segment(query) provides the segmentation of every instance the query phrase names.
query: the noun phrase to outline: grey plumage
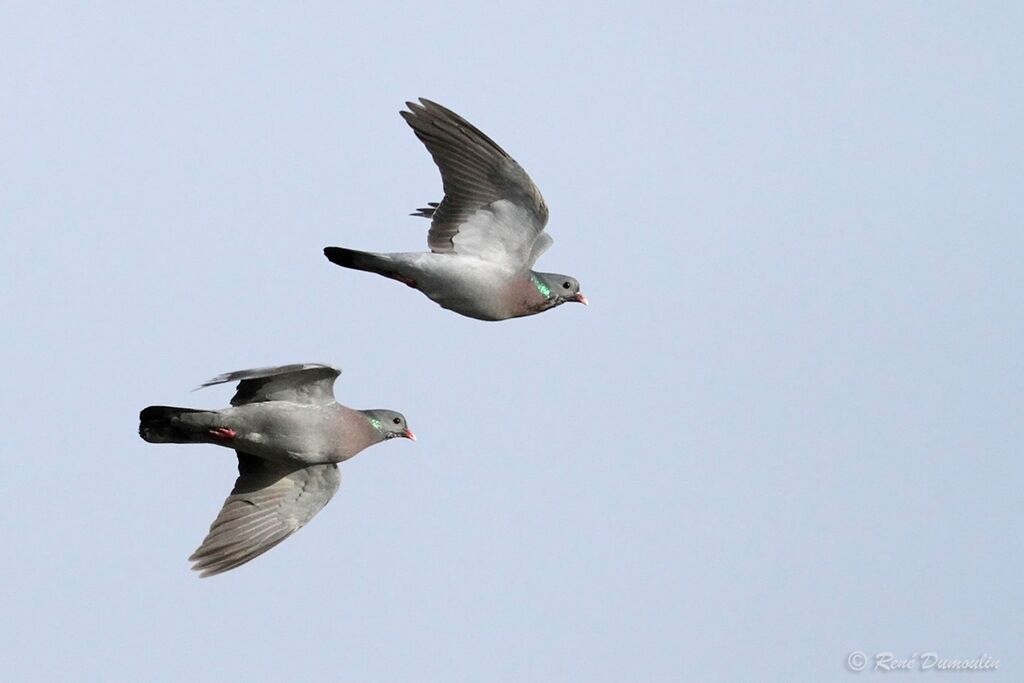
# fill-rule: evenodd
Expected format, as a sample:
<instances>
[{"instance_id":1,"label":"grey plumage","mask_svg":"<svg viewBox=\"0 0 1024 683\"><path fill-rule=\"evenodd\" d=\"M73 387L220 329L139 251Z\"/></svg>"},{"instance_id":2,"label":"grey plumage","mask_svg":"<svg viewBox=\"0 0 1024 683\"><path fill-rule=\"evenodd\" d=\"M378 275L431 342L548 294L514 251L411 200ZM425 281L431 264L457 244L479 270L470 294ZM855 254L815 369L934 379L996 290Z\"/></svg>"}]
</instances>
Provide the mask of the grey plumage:
<instances>
[{"instance_id":1,"label":"grey plumage","mask_svg":"<svg viewBox=\"0 0 1024 683\"><path fill-rule=\"evenodd\" d=\"M501 200L507 200L527 210L529 218L521 227L526 233L520 238L522 242L531 242L544 228L548 219L548 209L538 189L520 165L488 136L457 114L429 100L421 99L419 103L407 102L408 111L399 112L426 147L440 170L445 196L434 211L427 244L434 253L456 253L453 239L465 223L480 209Z\"/></svg>"},{"instance_id":2,"label":"grey plumage","mask_svg":"<svg viewBox=\"0 0 1024 683\"><path fill-rule=\"evenodd\" d=\"M438 304L463 315L484 320L498 320L535 314L569 301L586 302L575 279L556 274L557 288L540 284L532 266L553 242L544 231L549 212L541 193L520 165L489 137L460 116L435 102L421 98L419 103L408 102L402 116L428 150L440 171L445 195L441 201L416 210L412 215L431 218L427 240L429 253L376 253L329 246L323 251L329 260L340 266L377 273L416 288Z\"/></svg>"},{"instance_id":3,"label":"grey plumage","mask_svg":"<svg viewBox=\"0 0 1024 683\"><path fill-rule=\"evenodd\" d=\"M225 501L202 544L189 558L195 570L205 577L233 569L268 551L303 526L326 505L340 486L340 473L336 464L311 465L297 468L252 456L238 451L239 475L231 494Z\"/></svg>"},{"instance_id":4,"label":"grey plumage","mask_svg":"<svg viewBox=\"0 0 1024 683\"><path fill-rule=\"evenodd\" d=\"M341 370L328 365L303 364L238 371L217 376L201 386L239 381L230 409L202 410L152 405L140 412L140 437L154 443L207 443L232 448L237 452L239 474L234 487L198 550L189 558L203 577L230 570L271 549L307 523L329 501L341 484L337 465L370 445L396 437L415 439L402 414L382 409L357 411L336 403L332 387Z\"/></svg>"},{"instance_id":5,"label":"grey plumage","mask_svg":"<svg viewBox=\"0 0 1024 683\"><path fill-rule=\"evenodd\" d=\"M294 364L282 366L251 369L221 374L203 383L199 388L203 388L219 384L238 381L239 385L231 401L231 406L274 400L288 400L301 403L328 403L334 400L333 385L341 370L334 367L320 364Z\"/></svg>"}]
</instances>

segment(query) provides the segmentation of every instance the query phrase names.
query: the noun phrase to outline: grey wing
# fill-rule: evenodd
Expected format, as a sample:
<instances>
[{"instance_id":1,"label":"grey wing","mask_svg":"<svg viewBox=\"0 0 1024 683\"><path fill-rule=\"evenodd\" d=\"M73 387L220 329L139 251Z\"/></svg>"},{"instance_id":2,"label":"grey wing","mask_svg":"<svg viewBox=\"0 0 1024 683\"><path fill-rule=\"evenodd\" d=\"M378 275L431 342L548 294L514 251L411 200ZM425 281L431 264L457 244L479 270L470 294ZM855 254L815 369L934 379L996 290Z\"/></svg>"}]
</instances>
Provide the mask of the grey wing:
<instances>
[{"instance_id":1,"label":"grey wing","mask_svg":"<svg viewBox=\"0 0 1024 683\"><path fill-rule=\"evenodd\" d=\"M527 267L532 267L537 260L553 243L553 239L545 233L541 233L534 242L531 248L526 264Z\"/></svg>"},{"instance_id":2,"label":"grey wing","mask_svg":"<svg viewBox=\"0 0 1024 683\"><path fill-rule=\"evenodd\" d=\"M324 364L309 363L251 369L222 374L202 384L200 388L222 383L239 381L236 392L231 401L232 407L244 404L278 400L314 404L330 403L335 400L333 389L336 378L340 375L341 370L332 366Z\"/></svg>"},{"instance_id":3,"label":"grey wing","mask_svg":"<svg viewBox=\"0 0 1024 683\"><path fill-rule=\"evenodd\" d=\"M237 567L268 551L302 527L320 511L334 495L340 484L340 472L335 464L313 465L296 469L238 451L239 476L232 491L199 548L190 557L193 570L201 572L200 577L211 576Z\"/></svg>"},{"instance_id":4,"label":"grey wing","mask_svg":"<svg viewBox=\"0 0 1024 683\"><path fill-rule=\"evenodd\" d=\"M428 236L428 246L434 253L455 253L520 265L529 258L535 241L544 229L548 218L548 210L541 193L518 163L485 134L457 114L429 100L421 98L420 104L407 102L408 110L400 113L427 148L441 172L445 196L438 205L419 210L415 215L432 216L432 223Z\"/></svg>"}]
</instances>

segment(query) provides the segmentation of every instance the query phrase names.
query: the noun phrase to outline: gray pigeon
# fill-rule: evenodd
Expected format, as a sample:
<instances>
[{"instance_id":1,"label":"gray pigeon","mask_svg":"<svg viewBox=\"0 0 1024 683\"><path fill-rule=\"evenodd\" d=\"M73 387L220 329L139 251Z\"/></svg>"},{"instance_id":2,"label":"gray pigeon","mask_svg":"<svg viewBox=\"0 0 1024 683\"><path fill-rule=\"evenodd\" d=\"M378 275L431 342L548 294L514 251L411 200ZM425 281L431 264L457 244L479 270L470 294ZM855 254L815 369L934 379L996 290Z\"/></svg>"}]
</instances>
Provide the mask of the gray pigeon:
<instances>
[{"instance_id":1,"label":"gray pigeon","mask_svg":"<svg viewBox=\"0 0 1024 683\"><path fill-rule=\"evenodd\" d=\"M237 452L239 475L234 487L198 550L189 558L203 577L233 569L264 553L301 528L328 503L339 487L340 475L336 463L347 460L369 446L398 436L415 440L402 415L391 410L353 410L336 402L332 387L341 370L322 364L298 364L254 369L221 374L201 386L239 381L230 409L206 410L150 405L140 412L139 435L150 443L206 443L232 448Z\"/></svg>"},{"instance_id":2,"label":"gray pigeon","mask_svg":"<svg viewBox=\"0 0 1024 683\"><path fill-rule=\"evenodd\" d=\"M536 314L569 301L588 303L576 280L570 276L532 271L533 264L554 242L544 231L549 212L542 196L525 171L491 139L460 116L438 104L421 97L420 104L407 102L408 110L400 113L429 151L440 170L445 194L443 199L411 214L432 219L427 241L430 252L394 253L370 253L338 247L324 248L325 256L336 265L380 274L417 289L444 308L477 319L492 321Z\"/></svg>"}]
</instances>

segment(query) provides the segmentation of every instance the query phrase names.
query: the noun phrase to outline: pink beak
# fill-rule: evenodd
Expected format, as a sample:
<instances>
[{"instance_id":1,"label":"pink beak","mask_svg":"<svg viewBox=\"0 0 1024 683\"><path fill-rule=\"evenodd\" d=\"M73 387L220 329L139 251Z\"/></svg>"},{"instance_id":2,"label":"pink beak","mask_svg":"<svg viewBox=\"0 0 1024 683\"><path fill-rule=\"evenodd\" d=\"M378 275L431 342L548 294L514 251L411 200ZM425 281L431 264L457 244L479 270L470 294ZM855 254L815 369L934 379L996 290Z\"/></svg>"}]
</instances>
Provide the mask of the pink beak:
<instances>
[{"instance_id":1,"label":"pink beak","mask_svg":"<svg viewBox=\"0 0 1024 683\"><path fill-rule=\"evenodd\" d=\"M406 428L403 435L404 437L414 441L418 440L417 439L413 432L410 429Z\"/></svg>"},{"instance_id":2,"label":"pink beak","mask_svg":"<svg viewBox=\"0 0 1024 683\"><path fill-rule=\"evenodd\" d=\"M582 292L578 292L575 298L576 301L584 305L588 305L588 299Z\"/></svg>"}]
</instances>

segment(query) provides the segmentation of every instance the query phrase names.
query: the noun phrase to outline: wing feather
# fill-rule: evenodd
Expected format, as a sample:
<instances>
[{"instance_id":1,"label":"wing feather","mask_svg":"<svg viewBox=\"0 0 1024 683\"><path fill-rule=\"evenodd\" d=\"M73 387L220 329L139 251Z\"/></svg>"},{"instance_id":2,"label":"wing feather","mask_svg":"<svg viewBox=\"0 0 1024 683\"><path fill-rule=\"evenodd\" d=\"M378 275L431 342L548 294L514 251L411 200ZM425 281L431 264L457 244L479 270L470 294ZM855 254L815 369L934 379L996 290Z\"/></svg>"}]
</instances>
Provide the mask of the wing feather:
<instances>
[{"instance_id":1,"label":"wing feather","mask_svg":"<svg viewBox=\"0 0 1024 683\"><path fill-rule=\"evenodd\" d=\"M440 170L445 195L441 202L428 209L419 209L414 215L433 218L428 237L428 245L432 252L471 255L516 266L524 265L535 250L534 245L548 220L548 209L539 190L519 164L488 136L457 114L434 102L421 98L419 103L407 102L408 110L400 113L426 147ZM500 203L504 203L503 216L495 218Z\"/></svg>"},{"instance_id":2,"label":"wing feather","mask_svg":"<svg viewBox=\"0 0 1024 683\"><path fill-rule=\"evenodd\" d=\"M290 467L238 451L239 476L234 487L202 543L189 559L194 563L192 568L204 577L220 573L241 565L266 552L302 527L328 503L340 486L340 474L335 464L314 465L305 467Z\"/></svg>"},{"instance_id":3,"label":"wing feather","mask_svg":"<svg viewBox=\"0 0 1024 683\"><path fill-rule=\"evenodd\" d=\"M335 400L333 388L336 379L341 373L340 369L324 364L308 363L250 369L221 374L202 384L199 388L235 381L239 382L236 392L231 401L231 406L277 400L315 404L331 403Z\"/></svg>"}]
</instances>

